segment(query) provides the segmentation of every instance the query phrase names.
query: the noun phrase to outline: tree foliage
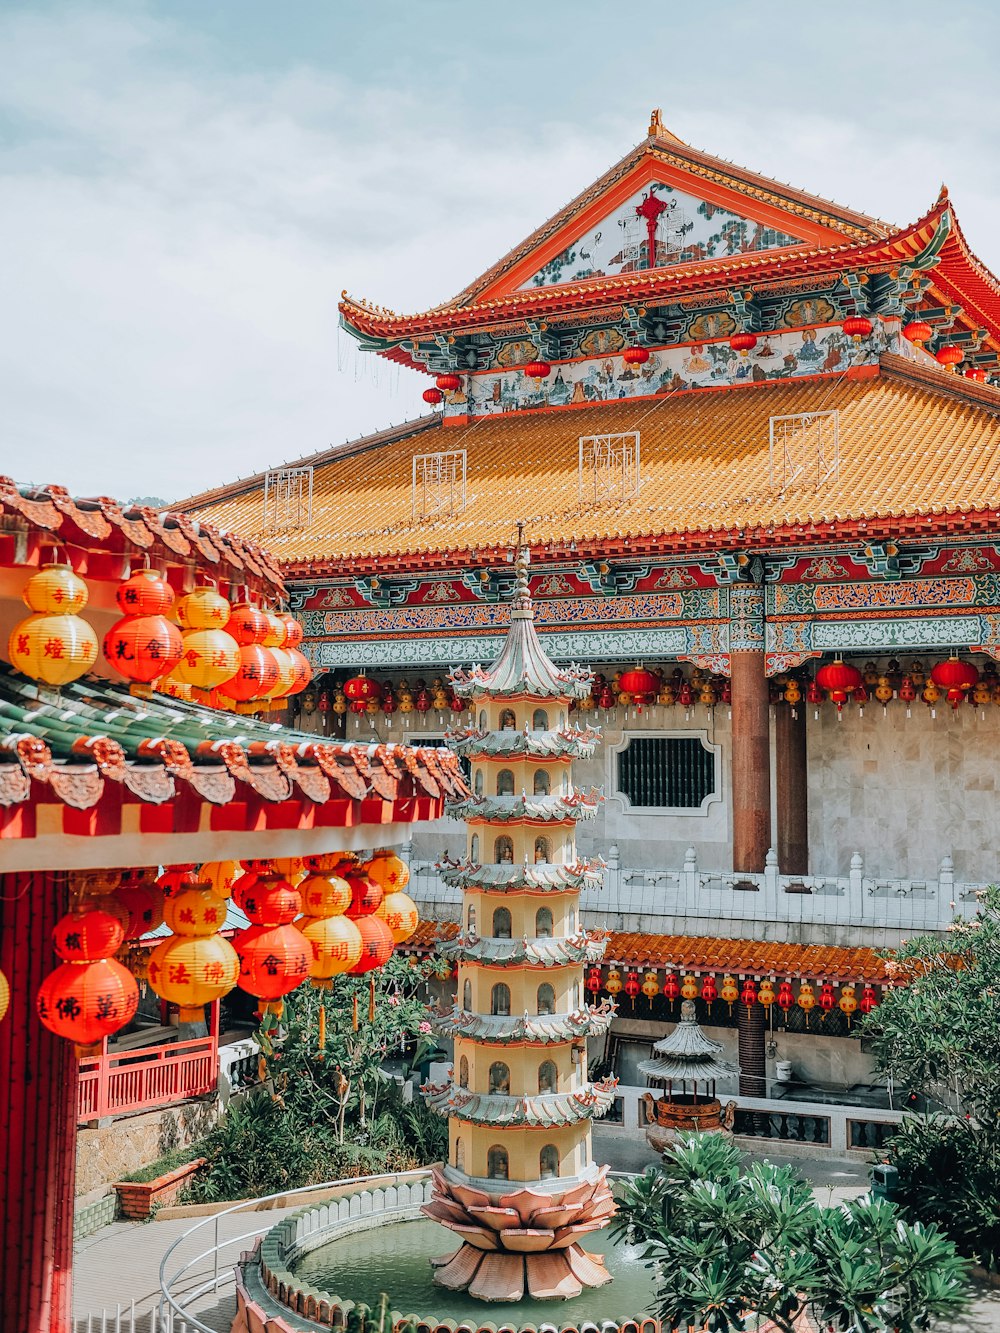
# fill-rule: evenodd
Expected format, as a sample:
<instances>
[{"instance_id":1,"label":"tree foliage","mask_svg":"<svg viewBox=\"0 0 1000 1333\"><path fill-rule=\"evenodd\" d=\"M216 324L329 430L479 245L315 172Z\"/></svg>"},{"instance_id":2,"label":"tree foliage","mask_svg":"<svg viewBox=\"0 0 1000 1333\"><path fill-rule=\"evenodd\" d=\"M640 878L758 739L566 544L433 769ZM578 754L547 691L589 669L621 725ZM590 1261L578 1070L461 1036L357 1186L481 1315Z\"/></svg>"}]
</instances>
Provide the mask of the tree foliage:
<instances>
[{"instance_id":1,"label":"tree foliage","mask_svg":"<svg viewBox=\"0 0 1000 1333\"><path fill-rule=\"evenodd\" d=\"M822 1328L837 1333L917 1333L938 1320L950 1320L966 1305L966 1266L937 1228L903 1222L891 1203L867 1199L829 1208L815 1204L810 1186L789 1168L763 1163L746 1164L742 1152L719 1134L684 1135L665 1153L662 1167L653 1167L626 1187L613 1226L618 1237L643 1247L643 1258L657 1270L658 1313L666 1328L695 1326L719 1333L754 1328L760 1319L770 1319L782 1333L794 1333L795 1321L804 1311Z\"/></svg>"}]
</instances>

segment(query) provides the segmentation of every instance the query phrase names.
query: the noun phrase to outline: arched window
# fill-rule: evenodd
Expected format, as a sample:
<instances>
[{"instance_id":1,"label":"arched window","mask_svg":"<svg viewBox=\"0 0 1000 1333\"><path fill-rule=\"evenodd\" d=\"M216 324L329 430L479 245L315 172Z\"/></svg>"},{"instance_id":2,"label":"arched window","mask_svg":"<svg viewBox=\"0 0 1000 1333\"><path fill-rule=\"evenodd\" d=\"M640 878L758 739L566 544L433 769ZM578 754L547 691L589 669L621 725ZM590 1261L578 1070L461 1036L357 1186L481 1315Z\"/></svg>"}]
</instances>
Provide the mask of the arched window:
<instances>
[{"instance_id":1,"label":"arched window","mask_svg":"<svg viewBox=\"0 0 1000 1333\"><path fill-rule=\"evenodd\" d=\"M477 796L483 796L483 772L481 768L477 768L475 773L474 784L474 794Z\"/></svg>"},{"instance_id":2,"label":"arched window","mask_svg":"<svg viewBox=\"0 0 1000 1333\"><path fill-rule=\"evenodd\" d=\"M577 915L576 914L576 907L569 907L567 914L567 929L569 934L574 934L576 930Z\"/></svg>"},{"instance_id":3,"label":"arched window","mask_svg":"<svg viewBox=\"0 0 1000 1333\"><path fill-rule=\"evenodd\" d=\"M491 1064L489 1071L489 1093L499 1095L510 1095L510 1071L506 1063L499 1061Z\"/></svg>"},{"instance_id":4,"label":"arched window","mask_svg":"<svg viewBox=\"0 0 1000 1333\"><path fill-rule=\"evenodd\" d=\"M546 1059L539 1067L538 1074L538 1093L554 1093L558 1091L558 1074L555 1062Z\"/></svg>"},{"instance_id":5,"label":"arched window","mask_svg":"<svg viewBox=\"0 0 1000 1333\"><path fill-rule=\"evenodd\" d=\"M551 938L553 934L553 915L551 909L547 907L540 907L536 913L535 922L535 934L537 938Z\"/></svg>"},{"instance_id":6,"label":"arched window","mask_svg":"<svg viewBox=\"0 0 1000 1333\"><path fill-rule=\"evenodd\" d=\"M549 983L542 983L538 988L536 1010L538 1015L550 1015L555 1013L555 994L553 986Z\"/></svg>"},{"instance_id":7,"label":"arched window","mask_svg":"<svg viewBox=\"0 0 1000 1333\"><path fill-rule=\"evenodd\" d=\"M547 712L541 708L534 709L532 725L534 730L547 730L549 725Z\"/></svg>"},{"instance_id":8,"label":"arched window","mask_svg":"<svg viewBox=\"0 0 1000 1333\"><path fill-rule=\"evenodd\" d=\"M533 781L533 793L536 795L546 795L550 794L550 778L548 772L544 769L539 769L535 771Z\"/></svg>"},{"instance_id":9,"label":"arched window","mask_svg":"<svg viewBox=\"0 0 1000 1333\"><path fill-rule=\"evenodd\" d=\"M475 905L470 904L467 910L467 930L470 934L475 932L477 927L477 915Z\"/></svg>"},{"instance_id":10,"label":"arched window","mask_svg":"<svg viewBox=\"0 0 1000 1333\"><path fill-rule=\"evenodd\" d=\"M495 846L495 862L499 864L509 864L513 862L513 842L509 835L502 835L496 839Z\"/></svg>"},{"instance_id":11,"label":"arched window","mask_svg":"<svg viewBox=\"0 0 1000 1333\"><path fill-rule=\"evenodd\" d=\"M493 1179L507 1180L509 1176L509 1162L507 1150L498 1144L489 1148L487 1156L487 1170L488 1178Z\"/></svg>"},{"instance_id":12,"label":"arched window","mask_svg":"<svg viewBox=\"0 0 1000 1333\"><path fill-rule=\"evenodd\" d=\"M549 1144L543 1147L539 1155L539 1179L546 1179L558 1177L559 1173L559 1156L557 1146Z\"/></svg>"},{"instance_id":13,"label":"arched window","mask_svg":"<svg viewBox=\"0 0 1000 1333\"><path fill-rule=\"evenodd\" d=\"M470 860L475 864L479 864L479 834L474 834L471 839L470 848Z\"/></svg>"},{"instance_id":14,"label":"arched window","mask_svg":"<svg viewBox=\"0 0 1000 1333\"><path fill-rule=\"evenodd\" d=\"M587 1141L585 1137L581 1142L580 1148L581 1152L581 1165L586 1166L588 1157L587 1146Z\"/></svg>"},{"instance_id":15,"label":"arched window","mask_svg":"<svg viewBox=\"0 0 1000 1333\"><path fill-rule=\"evenodd\" d=\"M463 1138L457 1137L455 1147L455 1166L460 1171L464 1171L465 1167L465 1148Z\"/></svg>"},{"instance_id":16,"label":"arched window","mask_svg":"<svg viewBox=\"0 0 1000 1333\"><path fill-rule=\"evenodd\" d=\"M510 989L505 983L497 983L492 987L491 996L491 1016L510 1016Z\"/></svg>"},{"instance_id":17,"label":"arched window","mask_svg":"<svg viewBox=\"0 0 1000 1333\"><path fill-rule=\"evenodd\" d=\"M512 770L504 769L497 774L496 793L501 796L514 794L514 776Z\"/></svg>"},{"instance_id":18,"label":"arched window","mask_svg":"<svg viewBox=\"0 0 1000 1333\"><path fill-rule=\"evenodd\" d=\"M472 992L471 983L468 979L464 981L463 990L463 1009L468 1012L472 1010Z\"/></svg>"},{"instance_id":19,"label":"arched window","mask_svg":"<svg viewBox=\"0 0 1000 1333\"><path fill-rule=\"evenodd\" d=\"M516 717L514 711L508 708L504 708L500 715L500 730L517 730Z\"/></svg>"},{"instance_id":20,"label":"arched window","mask_svg":"<svg viewBox=\"0 0 1000 1333\"><path fill-rule=\"evenodd\" d=\"M480 731L484 732L487 730L488 722L487 714L485 710L481 710L479 716L479 721L478 725Z\"/></svg>"},{"instance_id":21,"label":"arched window","mask_svg":"<svg viewBox=\"0 0 1000 1333\"><path fill-rule=\"evenodd\" d=\"M551 851L548 837L540 836L535 840L534 851L534 860L536 864L550 863L551 855Z\"/></svg>"},{"instance_id":22,"label":"arched window","mask_svg":"<svg viewBox=\"0 0 1000 1333\"><path fill-rule=\"evenodd\" d=\"M459 1075L459 1083L461 1088L468 1088L469 1084L469 1065L467 1057L463 1055L460 1060Z\"/></svg>"},{"instance_id":23,"label":"arched window","mask_svg":"<svg viewBox=\"0 0 1000 1333\"><path fill-rule=\"evenodd\" d=\"M492 933L494 938L508 939L512 938L512 920L510 910L505 907L499 907L494 910L493 917Z\"/></svg>"}]
</instances>

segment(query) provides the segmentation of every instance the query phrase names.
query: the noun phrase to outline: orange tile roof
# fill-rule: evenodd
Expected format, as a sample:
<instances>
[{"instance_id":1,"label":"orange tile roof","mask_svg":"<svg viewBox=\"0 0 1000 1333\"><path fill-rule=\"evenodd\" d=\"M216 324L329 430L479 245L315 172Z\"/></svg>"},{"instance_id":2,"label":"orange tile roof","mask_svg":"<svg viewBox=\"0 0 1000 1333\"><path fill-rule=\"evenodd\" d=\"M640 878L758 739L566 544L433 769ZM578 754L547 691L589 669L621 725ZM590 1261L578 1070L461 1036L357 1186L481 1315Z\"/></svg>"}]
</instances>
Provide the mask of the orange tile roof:
<instances>
[{"instance_id":1,"label":"orange tile roof","mask_svg":"<svg viewBox=\"0 0 1000 1333\"><path fill-rule=\"evenodd\" d=\"M884 960L872 949L799 944L709 937L630 933L611 933L604 956L606 963L639 968L652 967L770 977L781 980L787 976L825 980L862 980L884 984L888 980ZM421 953L431 952L440 938L449 939L458 934L457 924L422 921L404 948Z\"/></svg>"},{"instance_id":2,"label":"orange tile roof","mask_svg":"<svg viewBox=\"0 0 1000 1333\"><path fill-rule=\"evenodd\" d=\"M486 418L464 428L419 427L419 438L401 432L383 443L317 456L312 524L289 534L262 534L262 476L185 502L181 508L244 537L263 540L288 575L405 568L433 561L439 565L506 549L518 518L526 518L526 537L538 556L616 548L627 542L637 555L648 538L657 551L711 549L730 544L763 547L830 538L860 523L903 532L906 517L988 514L993 527L1000 495L1000 393L936 370L920 370L898 357L884 357L877 374L686 392L655 398ZM830 409L839 410L839 473L816 487L804 484L780 493L769 478L769 417ZM642 485L638 499L596 507L578 502L578 437L586 434L634 430L641 433ZM411 458L438 448L468 450L468 504L456 517L414 522L411 512Z\"/></svg>"}]
</instances>

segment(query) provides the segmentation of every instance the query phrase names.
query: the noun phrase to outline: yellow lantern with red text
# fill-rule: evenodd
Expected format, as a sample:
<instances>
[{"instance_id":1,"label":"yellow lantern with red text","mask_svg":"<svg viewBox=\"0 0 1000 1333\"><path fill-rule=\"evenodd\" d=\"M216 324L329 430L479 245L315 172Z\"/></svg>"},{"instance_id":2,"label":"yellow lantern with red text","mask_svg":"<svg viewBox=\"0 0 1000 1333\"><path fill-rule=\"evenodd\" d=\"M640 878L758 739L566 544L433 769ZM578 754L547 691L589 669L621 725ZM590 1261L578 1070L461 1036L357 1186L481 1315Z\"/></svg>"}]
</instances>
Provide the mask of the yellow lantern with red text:
<instances>
[{"instance_id":1,"label":"yellow lantern with red text","mask_svg":"<svg viewBox=\"0 0 1000 1333\"><path fill-rule=\"evenodd\" d=\"M416 904L408 894L401 890L386 893L376 913L388 926L395 944L400 944L411 938L415 932L419 923L419 912Z\"/></svg>"},{"instance_id":2,"label":"yellow lantern with red text","mask_svg":"<svg viewBox=\"0 0 1000 1333\"><path fill-rule=\"evenodd\" d=\"M183 649L180 661L170 674L172 679L204 691L209 691L229 680L236 674L241 664L240 649L233 637L220 628L191 629L183 635Z\"/></svg>"},{"instance_id":3,"label":"yellow lantern with red text","mask_svg":"<svg viewBox=\"0 0 1000 1333\"><path fill-rule=\"evenodd\" d=\"M197 873L198 880L209 885L217 896L223 899L229 899L232 895L233 887L244 873L238 861L231 860L204 862Z\"/></svg>"},{"instance_id":4,"label":"yellow lantern with red text","mask_svg":"<svg viewBox=\"0 0 1000 1333\"><path fill-rule=\"evenodd\" d=\"M226 902L206 883L198 881L192 874L190 880L179 883L164 905L164 919L174 933L154 949L149 962L148 975L150 987L162 998L179 1006L181 1021L201 1021L204 1016L204 1005L216 1000L235 986L239 971L239 961L233 948L218 932L226 918Z\"/></svg>"},{"instance_id":5,"label":"yellow lantern with red text","mask_svg":"<svg viewBox=\"0 0 1000 1333\"><path fill-rule=\"evenodd\" d=\"M186 630L195 630L224 629L228 622L232 611L230 603L214 589L209 587L200 587L180 599L176 606L176 614L179 624Z\"/></svg>"},{"instance_id":6,"label":"yellow lantern with red text","mask_svg":"<svg viewBox=\"0 0 1000 1333\"><path fill-rule=\"evenodd\" d=\"M410 872L406 863L394 853L385 850L377 852L364 866L369 879L381 888L386 893L405 889L410 879Z\"/></svg>"},{"instance_id":7,"label":"yellow lantern with red text","mask_svg":"<svg viewBox=\"0 0 1000 1333\"><path fill-rule=\"evenodd\" d=\"M70 683L89 671L97 659L98 645L96 634L90 624L77 614L88 603L87 585L67 566L55 565L46 567L29 578L23 593L24 601L34 613L15 626L9 637L8 652L11 664L19 671L46 684L58 686Z\"/></svg>"}]
</instances>

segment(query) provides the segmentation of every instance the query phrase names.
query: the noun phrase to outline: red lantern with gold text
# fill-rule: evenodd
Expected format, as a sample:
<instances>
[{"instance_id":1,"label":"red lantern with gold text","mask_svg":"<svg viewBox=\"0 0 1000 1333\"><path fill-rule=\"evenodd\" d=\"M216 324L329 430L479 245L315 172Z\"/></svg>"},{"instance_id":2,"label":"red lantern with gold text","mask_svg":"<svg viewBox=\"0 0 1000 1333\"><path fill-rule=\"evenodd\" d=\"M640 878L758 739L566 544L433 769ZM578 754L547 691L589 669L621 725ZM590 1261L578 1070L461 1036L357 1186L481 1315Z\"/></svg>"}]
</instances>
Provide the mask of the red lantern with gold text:
<instances>
[{"instance_id":1,"label":"red lantern with gold text","mask_svg":"<svg viewBox=\"0 0 1000 1333\"><path fill-rule=\"evenodd\" d=\"M704 979L701 986L701 998L708 1006L710 1011L714 1002L718 995L718 991L715 979L713 975L709 974Z\"/></svg>"},{"instance_id":2,"label":"red lantern with gold text","mask_svg":"<svg viewBox=\"0 0 1000 1333\"><path fill-rule=\"evenodd\" d=\"M780 983L777 996L777 1003L779 1007L785 1014L787 1019L787 1015L794 1005L794 996L791 983L787 980Z\"/></svg>"},{"instance_id":3,"label":"red lantern with gold text","mask_svg":"<svg viewBox=\"0 0 1000 1333\"><path fill-rule=\"evenodd\" d=\"M64 961L43 981L36 998L36 1011L43 1026L56 1035L73 1040L81 1055L131 1021L138 1007L138 986L132 974L112 957L124 940L124 930L120 921L106 912L92 910L72 912L58 922L53 932L53 944L56 952Z\"/></svg>"},{"instance_id":4,"label":"red lantern with gold text","mask_svg":"<svg viewBox=\"0 0 1000 1333\"><path fill-rule=\"evenodd\" d=\"M640 346L629 346L624 349L622 353L622 359L627 365L634 366L642 365L649 361L650 357L650 353L647 348Z\"/></svg>"},{"instance_id":5,"label":"red lantern with gold text","mask_svg":"<svg viewBox=\"0 0 1000 1333\"><path fill-rule=\"evenodd\" d=\"M748 977L744 982L740 994L740 1000L746 1006L749 1011L757 1000L757 992L753 980Z\"/></svg>"},{"instance_id":6,"label":"red lantern with gold text","mask_svg":"<svg viewBox=\"0 0 1000 1333\"><path fill-rule=\"evenodd\" d=\"M343 687L344 696L349 700L351 711L357 713L364 713L370 700L379 700L382 693L380 683L364 675L360 675L347 680Z\"/></svg>"},{"instance_id":7,"label":"red lantern with gold text","mask_svg":"<svg viewBox=\"0 0 1000 1333\"><path fill-rule=\"evenodd\" d=\"M675 974L668 973L663 984L663 994L669 1001L672 1008L680 993L680 982Z\"/></svg>"},{"instance_id":8,"label":"red lantern with gold text","mask_svg":"<svg viewBox=\"0 0 1000 1333\"><path fill-rule=\"evenodd\" d=\"M836 998L832 984L828 982L821 983L818 1003L823 1015L823 1022L827 1016L836 1006Z\"/></svg>"},{"instance_id":9,"label":"red lantern with gold text","mask_svg":"<svg viewBox=\"0 0 1000 1333\"><path fill-rule=\"evenodd\" d=\"M863 988L862 994L859 1004L860 1011L865 1015L869 1014L877 1006L878 1002L874 988L870 985L866 984Z\"/></svg>"},{"instance_id":10,"label":"red lantern with gold text","mask_svg":"<svg viewBox=\"0 0 1000 1333\"><path fill-rule=\"evenodd\" d=\"M638 973L634 971L629 971L626 976L624 985L625 993L630 999L633 1011L635 1007L635 1001L641 990L641 985Z\"/></svg>"},{"instance_id":11,"label":"red lantern with gold text","mask_svg":"<svg viewBox=\"0 0 1000 1333\"><path fill-rule=\"evenodd\" d=\"M937 664L932 668L931 677L935 684L947 693L947 699L956 710L960 704L979 679L979 670L973 666L958 659L957 655L953 655L947 661Z\"/></svg>"},{"instance_id":12,"label":"red lantern with gold text","mask_svg":"<svg viewBox=\"0 0 1000 1333\"><path fill-rule=\"evenodd\" d=\"M872 321L866 317L856 315L846 318L842 325L843 332L856 343L860 343L861 340L871 334L873 327Z\"/></svg>"},{"instance_id":13,"label":"red lantern with gold text","mask_svg":"<svg viewBox=\"0 0 1000 1333\"><path fill-rule=\"evenodd\" d=\"M820 667L816 674L816 683L826 691L837 707L839 715L844 704L857 688L863 684L863 677L859 671L838 658L832 663Z\"/></svg>"},{"instance_id":14,"label":"red lantern with gold text","mask_svg":"<svg viewBox=\"0 0 1000 1333\"><path fill-rule=\"evenodd\" d=\"M602 986L602 981L601 970L599 966L592 966L587 973L585 984L586 988L591 995L595 997L601 992Z\"/></svg>"}]
</instances>

